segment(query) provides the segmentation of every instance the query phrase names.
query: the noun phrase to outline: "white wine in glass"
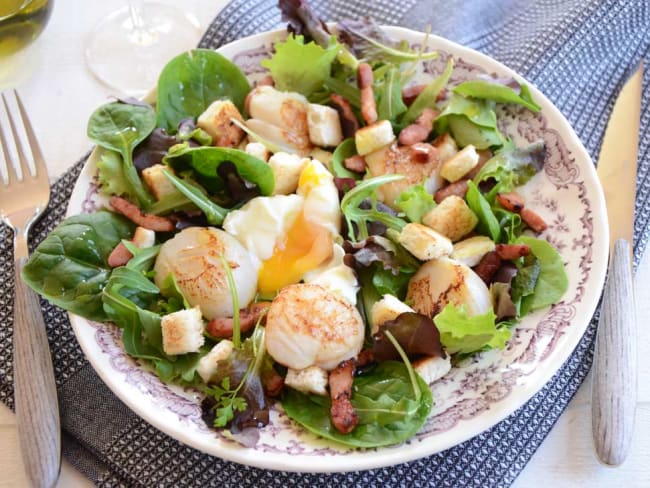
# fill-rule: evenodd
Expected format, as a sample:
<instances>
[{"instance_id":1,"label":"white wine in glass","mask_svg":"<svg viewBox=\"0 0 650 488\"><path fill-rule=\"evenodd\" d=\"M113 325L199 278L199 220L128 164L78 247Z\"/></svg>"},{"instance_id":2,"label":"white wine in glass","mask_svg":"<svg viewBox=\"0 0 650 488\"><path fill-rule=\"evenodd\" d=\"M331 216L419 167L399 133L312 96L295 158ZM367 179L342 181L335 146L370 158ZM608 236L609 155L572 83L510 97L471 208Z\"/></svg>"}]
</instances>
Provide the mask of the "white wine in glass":
<instances>
[{"instance_id":1,"label":"white wine in glass","mask_svg":"<svg viewBox=\"0 0 650 488\"><path fill-rule=\"evenodd\" d=\"M156 85L158 75L166 63L176 54L196 46L200 36L200 25L195 18L173 6L161 3L130 0L128 5L110 14L99 23L92 32L86 48L85 54L88 67L96 77L121 95L141 97Z\"/></svg>"}]
</instances>

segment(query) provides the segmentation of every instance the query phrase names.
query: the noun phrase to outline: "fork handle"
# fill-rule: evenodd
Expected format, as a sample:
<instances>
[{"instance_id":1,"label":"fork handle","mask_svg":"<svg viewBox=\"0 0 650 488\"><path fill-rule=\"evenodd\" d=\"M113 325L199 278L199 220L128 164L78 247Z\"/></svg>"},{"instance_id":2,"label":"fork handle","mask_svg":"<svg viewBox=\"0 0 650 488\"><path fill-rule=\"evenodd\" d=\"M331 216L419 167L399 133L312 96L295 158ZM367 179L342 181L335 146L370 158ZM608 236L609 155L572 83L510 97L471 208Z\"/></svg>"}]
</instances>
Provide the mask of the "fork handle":
<instances>
[{"instance_id":1,"label":"fork handle","mask_svg":"<svg viewBox=\"0 0 650 488\"><path fill-rule=\"evenodd\" d=\"M59 475L61 460L61 445L59 412L56 387L49 345L39 300L36 294L24 284L20 274L27 258L21 257L16 260L15 269L15 300L13 341L14 361L14 393L18 432L22 457L27 475L34 487L50 488L55 486Z\"/></svg>"},{"instance_id":2,"label":"fork handle","mask_svg":"<svg viewBox=\"0 0 650 488\"><path fill-rule=\"evenodd\" d=\"M604 293L597 333L594 363L592 394L592 433L596 452L600 461L606 465L617 466L623 462L629 449L634 429L637 388L637 348L635 311L629 243L623 238L615 243Z\"/></svg>"}]
</instances>

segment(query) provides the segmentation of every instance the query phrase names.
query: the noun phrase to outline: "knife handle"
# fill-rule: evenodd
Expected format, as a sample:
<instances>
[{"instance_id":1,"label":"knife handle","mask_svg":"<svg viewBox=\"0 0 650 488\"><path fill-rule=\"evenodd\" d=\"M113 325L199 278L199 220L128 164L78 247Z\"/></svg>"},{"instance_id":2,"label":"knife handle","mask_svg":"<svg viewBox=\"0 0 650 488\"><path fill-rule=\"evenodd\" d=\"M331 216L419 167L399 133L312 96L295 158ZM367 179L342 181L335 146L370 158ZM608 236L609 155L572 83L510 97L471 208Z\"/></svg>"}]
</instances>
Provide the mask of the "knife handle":
<instances>
[{"instance_id":1,"label":"knife handle","mask_svg":"<svg viewBox=\"0 0 650 488\"><path fill-rule=\"evenodd\" d=\"M593 375L592 404L592 433L596 452L599 459L604 465L617 466L623 462L627 454L633 433L637 392L637 336L630 252L630 244L624 239L619 239L615 244L611 260L607 282L605 287L597 333Z\"/></svg>"}]
</instances>

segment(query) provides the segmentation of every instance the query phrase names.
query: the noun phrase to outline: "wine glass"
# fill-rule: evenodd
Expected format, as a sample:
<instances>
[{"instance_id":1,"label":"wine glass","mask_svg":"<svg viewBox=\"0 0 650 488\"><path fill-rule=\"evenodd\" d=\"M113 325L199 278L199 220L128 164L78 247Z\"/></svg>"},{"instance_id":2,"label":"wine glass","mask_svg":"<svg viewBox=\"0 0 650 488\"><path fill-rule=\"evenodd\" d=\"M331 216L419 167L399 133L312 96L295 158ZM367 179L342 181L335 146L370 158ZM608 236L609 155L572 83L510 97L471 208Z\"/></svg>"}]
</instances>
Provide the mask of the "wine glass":
<instances>
[{"instance_id":1,"label":"wine glass","mask_svg":"<svg viewBox=\"0 0 650 488\"><path fill-rule=\"evenodd\" d=\"M86 62L90 70L96 77L121 95L141 97L156 85L157 78L164 65L176 54L196 46L200 35L200 25L194 17L173 6L157 2L147 2L130 0L127 6L111 13L96 26L91 35L85 51Z\"/></svg>"}]
</instances>

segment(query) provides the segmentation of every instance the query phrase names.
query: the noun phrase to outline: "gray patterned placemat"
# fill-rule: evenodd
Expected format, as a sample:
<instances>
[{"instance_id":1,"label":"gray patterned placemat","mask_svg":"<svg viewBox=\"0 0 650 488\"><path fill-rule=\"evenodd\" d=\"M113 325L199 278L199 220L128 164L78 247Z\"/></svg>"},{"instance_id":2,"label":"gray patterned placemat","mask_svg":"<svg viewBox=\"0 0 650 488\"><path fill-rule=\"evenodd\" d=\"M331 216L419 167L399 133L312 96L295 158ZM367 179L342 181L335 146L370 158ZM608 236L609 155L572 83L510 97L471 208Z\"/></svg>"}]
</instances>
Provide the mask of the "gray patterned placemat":
<instances>
[{"instance_id":1,"label":"gray patterned placemat","mask_svg":"<svg viewBox=\"0 0 650 488\"><path fill-rule=\"evenodd\" d=\"M66 313L42 301L57 379L62 419L64 456L99 486L419 486L498 487L510 485L540 445L586 376L592 361L595 321L590 325L576 350L550 382L524 406L488 431L456 447L424 459L392 467L367 471L326 475L284 473L245 467L211 457L185 446L150 426L125 407L104 385L86 361L74 337ZM648 52L650 44L650 6L646 0L477 0L389 1L311 1L322 17L333 21L342 16L372 15L382 23L421 28L430 23L433 32L489 54L527 77L545 93L566 116L595 160L608 116L625 79ZM234 0L214 19L200 45L213 48L240 37L281 25L275 0ZM646 89L643 101L635 227L635 264L639 261L648 239L650 211L650 91ZM11 343L14 275L9 271L0 276L0 381L0 400L13 408ZM71 191L83 163L84 158L54 184L48 212L33 230L33 244L39 243L63 216ZM12 271L11 233L3 225L0 229L0 268ZM648 86L650 75L645 75L644 88Z\"/></svg>"}]
</instances>

